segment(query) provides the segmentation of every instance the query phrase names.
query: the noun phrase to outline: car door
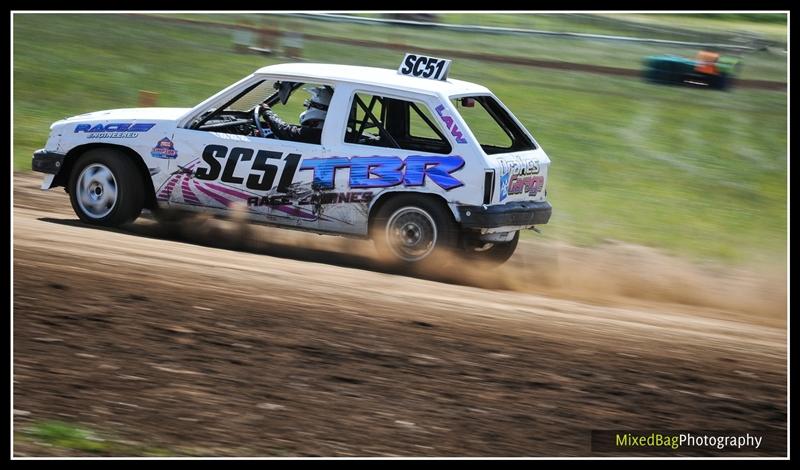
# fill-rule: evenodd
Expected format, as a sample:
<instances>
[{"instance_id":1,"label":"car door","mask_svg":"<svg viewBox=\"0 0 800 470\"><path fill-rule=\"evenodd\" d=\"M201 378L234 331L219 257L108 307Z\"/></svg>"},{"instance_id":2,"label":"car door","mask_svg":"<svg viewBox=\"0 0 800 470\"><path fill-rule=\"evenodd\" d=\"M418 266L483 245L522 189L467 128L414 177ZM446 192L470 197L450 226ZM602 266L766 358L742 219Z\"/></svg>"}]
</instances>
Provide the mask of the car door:
<instances>
[{"instance_id":1,"label":"car door","mask_svg":"<svg viewBox=\"0 0 800 470\"><path fill-rule=\"evenodd\" d=\"M441 194L449 201L448 192L464 186L459 173L465 163L462 156L453 154L452 141L446 137L440 124L435 123L428 103L421 99L411 99L389 92L356 87L336 103L342 106L344 116L335 136L332 132L325 136L328 146L324 159L304 162L304 168L313 168L315 185L328 193L321 209L328 218L320 221L320 229L363 234L367 233L370 206L388 191L398 191Z\"/></svg>"},{"instance_id":2,"label":"car door","mask_svg":"<svg viewBox=\"0 0 800 470\"><path fill-rule=\"evenodd\" d=\"M170 206L219 213L225 213L234 210L243 211L251 219L272 224L296 226L313 230L318 224L319 214L314 211L314 205L307 202L311 191L311 176L299 173L302 159L322 155L322 149L320 145L258 137L188 129L176 129L173 141L178 154L174 161L175 167L171 176L157 192L157 198L168 201Z\"/></svg>"}]
</instances>

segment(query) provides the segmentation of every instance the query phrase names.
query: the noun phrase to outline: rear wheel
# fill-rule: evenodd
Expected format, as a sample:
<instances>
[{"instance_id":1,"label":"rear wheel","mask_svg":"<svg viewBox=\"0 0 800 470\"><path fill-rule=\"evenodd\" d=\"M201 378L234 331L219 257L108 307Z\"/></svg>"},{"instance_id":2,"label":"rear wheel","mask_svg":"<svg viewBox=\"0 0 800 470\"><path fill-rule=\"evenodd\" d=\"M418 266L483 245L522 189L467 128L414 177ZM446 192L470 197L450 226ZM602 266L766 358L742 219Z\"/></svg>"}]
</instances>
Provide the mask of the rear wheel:
<instances>
[{"instance_id":1,"label":"rear wheel","mask_svg":"<svg viewBox=\"0 0 800 470\"><path fill-rule=\"evenodd\" d=\"M106 226L117 226L135 220L140 214L144 204L144 183L137 167L126 154L118 150L106 148L91 149L79 157L72 169L69 184L70 201L75 212L82 221L90 224Z\"/></svg>"},{"instance_id":2,"label":"rear wheel","mask_svg":"<svg viewBox=\"0 0 800 470\"><path fill-rule=\"evenodd\" d=\"M510 242L492 244L488 248L476 249L470 249L467 254L467 257L478 261L490 267L495 267L503 264L508 261L515 251L519 240L520 232L517 231Z\"/></svg>"},{"instance_id":3,"label":"rear wheel","mask_svg":"<svg viewBox=\"0 0 800 470\"><path fill-rule=\"evenodd\" d=\"M423 267L442 266L449 262L453 253L449 252L457 245L458 231L452 215L446 206L431 199L408 194L394 197L379 208L371 223L371 236L382 259L392 264L409 267Z\"/></svg>"}]
</instances>

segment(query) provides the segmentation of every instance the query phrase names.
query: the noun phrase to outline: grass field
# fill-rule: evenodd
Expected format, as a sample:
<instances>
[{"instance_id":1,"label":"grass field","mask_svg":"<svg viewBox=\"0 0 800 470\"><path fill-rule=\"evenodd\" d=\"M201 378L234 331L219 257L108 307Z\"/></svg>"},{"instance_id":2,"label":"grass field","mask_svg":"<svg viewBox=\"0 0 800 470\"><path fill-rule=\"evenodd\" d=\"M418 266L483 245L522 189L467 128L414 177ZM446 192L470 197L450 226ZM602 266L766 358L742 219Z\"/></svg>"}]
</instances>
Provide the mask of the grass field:
<instances>
[{"instance_id":1,"label":"grass field","mask_svg":"<svg viewBox=\"0 0 800 470\"><path fill-rule=\"evenodd\" d=\"M552 36L500 35L485 33L442 31L429 28L343 23L275 15L243 15L231 14L221 15L166 14L157 16L207 20L235 25L247 20L252 25L330 36L337 36L407 45L411 51L415 46L501 54L507 56L592 64L633 69L639 69L645 56L657 54L671 54L693 58L697 52L697 47L663 44L651 44L596 40ZM589 22L581 16L571 19L569 15L486 15L485 25L521 27L554 31L566 31L614 35L654 37L664 39L697 41L698 37L685 37L672 34L643 31L620 26L618 21L609 24ZM774 51L757 51L744 54L741 78L767 80L786 81L787 55ZM462 14L458 15L444 15L444 20L461 21L471 24L482 24L483 15ZM694 23L700 31L720 22L696 19ZM761 23L753 27L764 27Z\"/></svg>"},{"instance_id":2,"label":"grass field","mask_svg":"<svg viewBox=\"0 0 800 470\"><path fill-rule=\"evenodd\" d=\"M138 455L148 457L161 457L174 455L174 452L166 450L162 448L137 445L119 440L98 436L96 432L74 424L55 421L37 422L23 428L21 432L15 433L15 443L16 451L28 455L44 456L55 455L80 456L133 455Z\"/></svg>"},{"instance_id":3,"label":"grass field","mask_svg":"<svg viewBox=\"0 0 800 470\"><path fill-rule=\"evenodd\" d=\"M609 238L651 246L695 259L708 258L737 262L786 257L787 101L786 93L737 89L727 92L650 85L634 79L456 60L450 75L479 83L490 87L532 131L553 160L549 192L555 213L543 236L548 239L589 245ZM282 58L232 53L232 34L224 29L164 23L142 18L102 15L58 15L14 15L14 168L28 170L31 153L45 143L50 123L58 119L94 110L136 106L138 90L158 91L160 106L191 106L263 65L287 61ZM474 37L460 33L437 34L433 31L320 22L314 33L362 37L415 44L544 57L548 54L568 60L637 67L642 55L664 51L609 42L549 43L511 40L503 36ZM303 54L307 60L396 68L400 58L396 52L306 40ZM768 54L745 58L745 69L752 78L786 80L786 58ZM292 20L292 26L310 31L308 20Z\"/></svg>"}]
</instances>

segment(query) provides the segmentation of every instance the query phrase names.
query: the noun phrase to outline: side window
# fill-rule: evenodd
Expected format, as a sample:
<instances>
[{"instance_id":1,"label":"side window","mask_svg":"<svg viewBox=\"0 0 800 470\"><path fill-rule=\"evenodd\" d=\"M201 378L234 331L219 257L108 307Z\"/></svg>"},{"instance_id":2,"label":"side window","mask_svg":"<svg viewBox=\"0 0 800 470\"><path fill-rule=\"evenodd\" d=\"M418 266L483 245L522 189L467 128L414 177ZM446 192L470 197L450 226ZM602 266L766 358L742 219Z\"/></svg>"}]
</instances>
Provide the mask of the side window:
<instances>
[{"instance_id":1,"label":"side window","mask_svg":"<svg viewBox=\"0 0 800 470\"><path fill-rule=\"evenodd\" d=\"M417 105L410 103L411 111L409 114L409 136L416 139L438 140L441 136L437 132L435 127L432 127L433 119L428 111L426 106L422 105Z\"/></svg>"},{"instance_id":2,"label":"side window","mask_svg":"<svg viewBox=\"0 0 800 470\"><path fill-rule=\"evenodd\" d=\"M487 110L481 102L474 99L468 107L459 106L459 111L463 119L475 136L480 144L500 149L510 149L513 143L508 131L499 125L497 121Z\"/></svg>"},{"instance_id":3,"label":"side window","mask_svg":"<svg viewBox=\"0 0 800 470\"><path fill-rule=\"evenodd\" d=\"M350 109L344 142L351 143L357 143L366 145L389 146L397 148L397 146L389 144L385 145L381 143L381 138L385 137L388 142L389 137L386 133L384 126L386 119L384 112L383 98L366 94L359 93L354 95L353 101Z\"/></svg>"},{"instance_id":4,"label":"side window","mask_svg":"<svg viewBox=\"0 0 800 470\"><path fill-rule=\"evenodd\" d=\"M356 93L351 104L346 132L344 138L345 142L372 146L392 148L429 153L449 154L453 148L434 122L425 103L409 101L363 93Z\"/></svg>"},{"instance_id":5,"label":"side window","mask_svg":"<svg viewBox=\"0 0 800 470\"><path fill-rule=\"evenodd\" d=\"M273 105L272 110L286 123L294 125L301 125L308 124L308 121L301 122L301 116L308 115L317 118L322 118L326 117L329 103L333 93L333 87L312 83L305 83L303 84L296 84L297 88L294 89L285 104L278 102ZM328 89L328 93L318 93L324 89ZM307 113L305 113L310 110L314 110Z\"/></svg>"}]
</instances>

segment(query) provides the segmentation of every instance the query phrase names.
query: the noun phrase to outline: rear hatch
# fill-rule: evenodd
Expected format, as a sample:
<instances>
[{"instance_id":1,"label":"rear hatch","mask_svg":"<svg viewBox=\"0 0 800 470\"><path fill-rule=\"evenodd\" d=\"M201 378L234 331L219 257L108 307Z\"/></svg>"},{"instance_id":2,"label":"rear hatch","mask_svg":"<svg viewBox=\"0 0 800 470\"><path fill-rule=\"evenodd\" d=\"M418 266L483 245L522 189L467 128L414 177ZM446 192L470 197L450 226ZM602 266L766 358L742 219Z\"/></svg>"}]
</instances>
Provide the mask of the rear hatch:
<instances>
[{"instance_id":1,"label":"rear hatch","mask_svg":"<svg viewBox=\"0 0 800 470\"><path fill-rule=\"evenodd\" d=\"M540 147L534 150L522 151L503 154L489 155L486 160L491 164L492 168L487 171L486 180L486 188L491 190L484 198L484 203L493 204L502 204L525 201L545 201L547 182L550 160L544 151Z\"/></svg>"},{"instance_id":2,"label":"rear hatch","mask_svg":"<svg viewBox=\"0 0 800 470\"><path fill-rule=\"evenodd\" d=\"M550 159L522 125L520 121L492 94L481 95L458 95L451 98L453 105L471 132L487 163L484 185L483 203L487 205L520 202L541 202L546 200L545 192Z\"/></svg>"}]
</instances>

